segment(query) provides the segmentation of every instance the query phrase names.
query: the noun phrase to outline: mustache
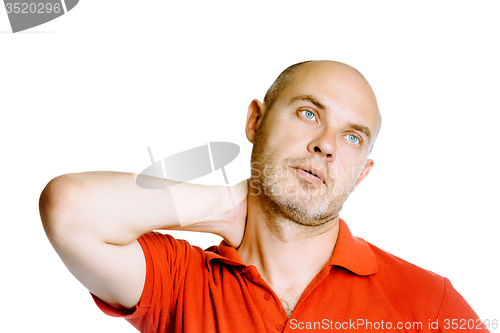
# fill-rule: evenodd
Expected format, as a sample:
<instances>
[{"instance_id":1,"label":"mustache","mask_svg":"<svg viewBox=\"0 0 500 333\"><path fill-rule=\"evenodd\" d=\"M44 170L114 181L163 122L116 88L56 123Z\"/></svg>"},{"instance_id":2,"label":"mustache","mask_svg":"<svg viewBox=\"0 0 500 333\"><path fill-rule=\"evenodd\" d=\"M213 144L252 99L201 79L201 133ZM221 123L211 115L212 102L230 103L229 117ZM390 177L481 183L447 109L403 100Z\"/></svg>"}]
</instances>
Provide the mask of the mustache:
<instances>
[{"instance_id":1,"label":"mustache","mask_svg":"<svg viewBox=\"0 0 500 333\"><path fill-rule=\"evenodd\" d=\"M286 158L284 161L285 164L291 167L297 167L299 166L303 168L312 168L320 171L325 179L322 180L326 183L329 182L332 178L326 161L320 161L315 158L305 157L292 157L290 158ZM316 173L316 171L313 172Z\"/></svg>"},{"instance_id":2,"label":"mustache","mask_svg":"<svg viewBox=\"0 0 500 333\"><path fill-rule=\"evenodd\" d=\"M325 172L327 171L327 167L326 162L322 162L315 160L317 159L306 157L288 157L290 158L286 158L283 160L284 164L289 165L295 165L299 164L304 165L308 165L312 166L313 165L317 167L317 168L321 168Z\"/></svg>"},{"instance_id":3,"label":"mustache","mask_svg":"<svg viewBox=\"0 0 500 333\"><path fill-rule=\"evenodd\" d=\"M267 174L273 173L274 174L291 172L295 168L299 166L304 167L310 166L321 170L326 179L323 180L326 182L331 182L333 179L327 165L327 161L318 161L317 159L308 157L290 157L283 159L278 165L277 161L272 159L272 154L267 154L263 156L262 155L260 161L256 161L252 162L251 168L258 173L263 171Z\"/></svg>"}]
</instances>

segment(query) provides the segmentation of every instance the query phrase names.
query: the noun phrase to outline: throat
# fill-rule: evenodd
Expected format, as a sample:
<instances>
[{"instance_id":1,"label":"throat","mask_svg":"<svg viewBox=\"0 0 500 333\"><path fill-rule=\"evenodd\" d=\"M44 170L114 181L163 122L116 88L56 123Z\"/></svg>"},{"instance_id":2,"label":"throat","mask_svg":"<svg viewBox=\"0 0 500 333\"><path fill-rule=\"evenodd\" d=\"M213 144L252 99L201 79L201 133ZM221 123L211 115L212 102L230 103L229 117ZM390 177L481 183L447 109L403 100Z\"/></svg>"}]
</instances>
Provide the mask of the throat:
<instances>
[{"instance_id":1,"label":"throat","mask_svg":"<svg viewBox=\"0 0 500 333\"><path fill-rule=\"evenodd\" d=\"M296 296L290 296L282 297L284 296L278 296L281 303L288 318L289 317L290 317L294 310L300 298L300 295Z\"/></svg>"}]
</instances>

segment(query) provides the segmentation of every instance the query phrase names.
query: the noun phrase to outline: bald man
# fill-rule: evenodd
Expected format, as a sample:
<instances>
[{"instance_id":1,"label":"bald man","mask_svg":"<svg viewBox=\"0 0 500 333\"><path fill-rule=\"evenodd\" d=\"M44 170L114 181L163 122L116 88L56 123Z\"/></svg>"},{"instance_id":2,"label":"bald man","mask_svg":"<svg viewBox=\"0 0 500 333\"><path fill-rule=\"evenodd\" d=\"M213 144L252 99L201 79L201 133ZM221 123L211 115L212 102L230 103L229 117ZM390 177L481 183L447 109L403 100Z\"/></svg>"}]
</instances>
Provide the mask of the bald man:
<instances>
[{"instance_id":1,"label":"bald man","mask_svg":"<svg viewBox=\"0 0 500 333\"><path fill-rule=\"evenodd\" d=\"M166 190L150 190L137 187L133 174L100 172L64 175L51 180L42 193L40 203L42 221L49 239L65 264L78 280L88 288L100 309L109 315L123 317L142 332L273 332L338 330L355 331L378 331L383 330L437 332L452 331L465 322L467 330L486 332L478 317L447 279L411 264L351 235L345 222L338 217L344 201L369 173L374 163L368 157L380 129L381 119L375 95L365 78L355 69L345 64L329 61L308 61L291 66L282 73L267 92L263 102L254 99L249 105L245 130L248 140L253 143L251 178L231 188L177 183L170 180L151 179L166 184ZM225 239L221 244L205 250L152 230L175 229L216 233Z\"/></svg>"}]
</instances>

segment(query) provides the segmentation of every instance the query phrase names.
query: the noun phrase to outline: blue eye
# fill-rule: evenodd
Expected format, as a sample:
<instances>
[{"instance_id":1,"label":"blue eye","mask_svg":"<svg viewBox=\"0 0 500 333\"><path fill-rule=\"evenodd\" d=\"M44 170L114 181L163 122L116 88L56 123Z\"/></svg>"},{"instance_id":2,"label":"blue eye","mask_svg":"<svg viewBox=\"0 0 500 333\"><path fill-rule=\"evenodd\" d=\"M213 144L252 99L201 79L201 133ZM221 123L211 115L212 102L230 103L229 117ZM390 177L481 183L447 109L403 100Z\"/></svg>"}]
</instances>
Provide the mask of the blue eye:
<instances>
[{"instance_id":1,"label":"blue eye","mask_svg":"<svg viewBox=\"0 0 500 333\"><path fill-rule=\"evenodd\" d=\"M359 144L359 141L358 137L354 136L356 135L350 134L346 136L348 137L347 138L351 143L358 144Z\"/></svg>"},{"instance_id":2,"label":"blue eye","mask_svg":"<svg viewBox=\"0 0 500 333\"><path fill-rule=\"evenodd\" d=\"M308 110L304 110L299 112L303 113L306 118L311 120L315 119L315 117L314 113Z\"/></svg>"}]
</instances>

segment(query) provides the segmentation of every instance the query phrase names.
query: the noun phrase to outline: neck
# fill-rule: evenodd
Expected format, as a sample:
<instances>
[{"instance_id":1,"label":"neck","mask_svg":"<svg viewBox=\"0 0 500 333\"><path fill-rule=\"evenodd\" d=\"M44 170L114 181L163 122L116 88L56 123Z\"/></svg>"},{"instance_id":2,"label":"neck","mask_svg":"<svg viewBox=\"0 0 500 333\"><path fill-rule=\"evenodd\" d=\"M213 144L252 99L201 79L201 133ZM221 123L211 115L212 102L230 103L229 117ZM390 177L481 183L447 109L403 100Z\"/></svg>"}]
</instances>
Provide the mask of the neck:
<instances>
[{"instance_id":1,"label":"neck","mask_svg":"<svg viewBox=\"0 0 500 333\"><path fill-rule=\"evenodd\" d=\"M256 195L249 195L247 224L244 238L238 252L243 262L248 265L254 265L258 270L263 278L281 299L281 295L300 295L307 286L331 257L338 235L338 215L324 224L312 226L300 225L283 217L273 214L269 206L261 202Z\"/></svg>"}]
</instances>

